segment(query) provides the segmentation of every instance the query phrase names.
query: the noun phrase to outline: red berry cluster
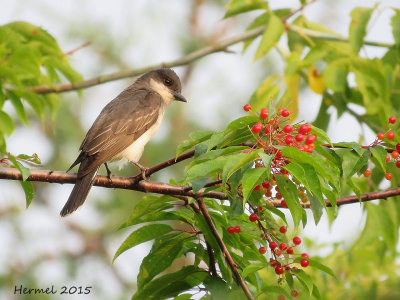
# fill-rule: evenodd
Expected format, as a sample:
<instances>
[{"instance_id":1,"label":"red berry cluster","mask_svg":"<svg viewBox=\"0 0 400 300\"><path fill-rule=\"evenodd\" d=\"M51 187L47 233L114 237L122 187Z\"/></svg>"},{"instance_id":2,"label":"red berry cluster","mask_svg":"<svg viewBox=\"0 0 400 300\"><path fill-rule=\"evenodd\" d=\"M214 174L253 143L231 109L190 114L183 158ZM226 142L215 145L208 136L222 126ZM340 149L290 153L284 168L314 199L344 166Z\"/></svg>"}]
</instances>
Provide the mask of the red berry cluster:
<instances>
[{"instance_id":1,"label":"red berry cluster","mask_svg":"<svg viewBox=\"0 0 400 300\"><path fill-rule=\"evenodd\" d=\"M301 244L301 237L295 236L289 244L281 242L278 246L278 243L274 241L271 241L267 244L275 256L275 258L270 257L270 266L274 268L276 274L280 275L287 271L289 271L292 269L297 269L297 266L292 266L294 263L293 256L299 256L294 253L294 248ZM299 262L302 267L308 267L309 263L308 259L309 257L307 253L302 253L300 256L304 258ZM285 234L287 230L286 226L281 226L280 229L281 233ZM266 251L265 247L260 247L259 252L263 255Z\"/></svg>"},{"instance_id":2,"label":"red berry cluster","mask_svg":"<svg viewBox=\"0 0 400 300\"><path fill-rule=\"evenodd\" d=\"M395 138L395 134L391 131L391 127L384 133L380 132L377 134L377 138L373 144L370 146L375 146L380 144L381 143L387 138L388 140L392 140ZM386 163L390 162L392 158L394 160L397 168L400 168L400 158L399 160L400 152L400 143L396 143L396 150L391 151L391 154L387 154L386 159ZM390 116L388 120L388 124L394 124L396 123L396 119L394 116ZM390 181L393 177L393 175L389 172L385 173L385 178ZM364 173L364 177L368 177L371 175L371 171L367 169Z\"/></svg>"},{"instance_id":3,"label":"red berry cluster","mask_svg":"<svg viewBox=\"0 0 400 300\"><path fill-rule=\"evenodd\" d=\"M240 233L241 231L241 227L238 225L234 226L229 226L227 229L228 233L231 234L236 233Z\"/></svg>"}]
</instances>

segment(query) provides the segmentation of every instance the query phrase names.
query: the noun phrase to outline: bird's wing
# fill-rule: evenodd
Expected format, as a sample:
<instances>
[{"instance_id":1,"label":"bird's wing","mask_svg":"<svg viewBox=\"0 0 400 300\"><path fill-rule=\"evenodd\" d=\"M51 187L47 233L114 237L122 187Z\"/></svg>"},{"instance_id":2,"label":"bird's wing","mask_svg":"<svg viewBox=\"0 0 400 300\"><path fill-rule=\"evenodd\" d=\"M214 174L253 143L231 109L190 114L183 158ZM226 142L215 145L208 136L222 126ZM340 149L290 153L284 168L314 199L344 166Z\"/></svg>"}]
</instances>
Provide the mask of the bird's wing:
<instances>
[{"instance_id":1,"label":"bird's wing","mask_svg":"<svg viewBox=\"0 0 400 300\"><path fill-rule=\"evenodd\" d=\"M80 148L84 157L89 161L85 164L85 168L79 168L78 177L84 176L105 162L111 159L129 146L157 122L162 104L162 100L159 94L146 90L141 90L131 91L127 90L122 93L105 107L88 132Z\"/></svg>"}]
</instances>

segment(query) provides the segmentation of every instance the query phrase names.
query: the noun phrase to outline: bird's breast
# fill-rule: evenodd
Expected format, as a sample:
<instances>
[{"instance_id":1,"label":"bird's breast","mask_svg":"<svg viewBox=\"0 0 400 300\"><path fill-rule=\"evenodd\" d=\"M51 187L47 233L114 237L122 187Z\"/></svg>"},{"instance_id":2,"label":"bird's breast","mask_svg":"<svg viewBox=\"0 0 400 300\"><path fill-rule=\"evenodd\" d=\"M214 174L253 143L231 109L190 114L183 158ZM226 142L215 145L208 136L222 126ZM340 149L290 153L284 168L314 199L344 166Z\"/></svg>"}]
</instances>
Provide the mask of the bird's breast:
<instances>
[{"instance_id":1,"label":"bird's breast","mask_svg":"<svg viewBox=\"0 0 400 300\"><path fill-rule=\"evenodd\" d=\"M162 121L165 110L163 106L160 110L159 116L156 122L143 134L130 145L111 160L123 160L133 162L138 162L142 155L145 146L154 135L157 131Z\"/></svg>"}]
</instances>

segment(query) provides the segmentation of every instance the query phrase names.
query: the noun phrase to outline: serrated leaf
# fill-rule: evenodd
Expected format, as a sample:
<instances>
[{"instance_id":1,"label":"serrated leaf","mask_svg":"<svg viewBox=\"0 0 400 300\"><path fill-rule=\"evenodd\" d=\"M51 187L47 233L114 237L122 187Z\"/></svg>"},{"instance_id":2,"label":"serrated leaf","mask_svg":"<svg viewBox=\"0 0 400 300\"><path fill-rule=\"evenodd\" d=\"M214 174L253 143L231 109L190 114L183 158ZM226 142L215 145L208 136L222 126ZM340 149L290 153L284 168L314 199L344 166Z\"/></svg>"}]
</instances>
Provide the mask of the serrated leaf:
<instances>
[{"instance_id":1,"label":"serrated leaf","mask_svg":"<svg viewBox=\"0 0 400 300\"><path fill-rule=\"evenodd\" d=\"M33 183L29 181L20 181L20 183L24 191L26 199L26 207L27 209L30 205L34 196L34 190Z\"/></svg>"},{"instance_id":2,"label":"serrated leaf","mask_svg":"<svg viewBox=\"0 0 400 300\"><path fill-rule=\"evenodd\" d=\"M0 110L0 132L8 136L10 136L14 130L14 123L10 116L6 113L5 112Z\"/></svg>"},{"instance_id":3,"label":"serrated leaf","mask_svg":"<svg viewBox=\"0 0 400 300\"><path fill-rule=\"evenodd\" d=\"M166 202L173 200L168 196L159 197L157 196L147 195L142 198L134 207L132 213L126 222L125 222L118 228L121 229L133 225L138 224L137 222L142 216L159 211L174 207L172 205Z\"/></svg>"},{"instance_id":4,"label":"serrated leaf","mask_svg":"<svg viewBox=\"0 0 400 300\"><path fill-rule=\"evenodd\" d=\"M29 177L30 173L30 169L22 165L12 154L8 153L7 155L9 160L12 162L14 167L18 169L21 173L24 182Z\"/></svg>"},{"instance_id":5,"label":"serrated leaf","mask_svg":"<svg viewBox=\"0 0 400 300\"><path fill-rule=\"evenodd\" d=\"M302 217L303 211L303 209L299 202L298 197L297 190L293 183L290 181L286 182L286 181L282 176L278 175L275 176L275 177L280 191L284 198L286 202L292 216L295 227L296 228L297 228L299 224Z\"/></svg>"},{"instance_id":6,"label":"serrated leaf","mask_svg":"<svg viewBox=\"0 0 400 300\"><path fill-rule=\"evenodd\" d=\"M319 199L313 195L308 195L308 198L310 202L310 207L312 211L314 219L315 225L319 225L318 224L323 213L323 208L325 205L325 201L323 206L322 204L321 204Z\"/></svg>"},{"instance_id":7,"label":"serrated leaf","mask_svg":"<svg viewBox=\"0 0 400 300\"><path fill-rule=\"evenodd\" d=\"M312 294L313 286L313 281L312 279L307 273L300 269L294 269L290 270L296 275L296 277L303 285L308 291L310 295Z\"/></svg>"},{"instance_id":8,"label":"serrated leaf","mask_svg":"<svg viewBox=\"0 0 400 300\"><path fill-rule=\"evenodd\" d=\"M276 286L263 286L260 291L260 293L256 296L258 296L264 293L271 293L282 294L286 295L289 300L291 297L287 291L283 288L280 286L274 285Z\"/></svg>"},{"instance_id":9,"label":"serrated leaf","mask_svg":"<svg viewBox=\"0 0 400 300\"><path fill-rule=\"evenodd\" d=\"M273 213L279 217L287 224L289 223L287 221L284 213L278 209L272 206L272 207L268 205L267 204L266 208Z\"/></svg>"},{"instance_id":10,"label":"serrated leaf","mask_svg":"<svg viewBox=\"0 0 400 300\"><path fill-rule=\"evenodd\" d=\"M177 157L184 152L190 149L196 145L210 138L213 133L212 131L196 131L198 132L194 132L189 135L190 139L184 141L178 145L177 150L176 157Z\"/></svg>"},{"instance_id":11,"label":"serrated leaf","mask_svg":"<svg viewBox=\"0 0 400 300\"><path fill-rule=\"evenodd\" d=\"M7 93L12 104L17 114L17 115L23 124L27 125L29 124L24 107L20 98L10 91L7 92L9 93Z\"/></svg>"},{"instance_id":12,"label":"serrated leaf","mask_svg":"<svg viewBox=\"0 0 400 300\"><path fill-rule=\"evenodd\" d=\"M225 133L229 133L229 132L237 130L251 125L259 121L259 118L255 116L246 116L233 120L235 121L230 122L226 128Z\"/></svg>"},{"instance_id":13,"label":"serrated leaf","mask_svg":"<svg viewBox=\"0 0 400 300\"><path fill-rule=\"evenodd\" d=\"M130 234L121 245L117 251L114 256L113 263L117 257L124 252L129 249L142 243L163 235L173 230L171 226L164 224L151 224L140 228Z\"/></svg>"},{"instance_id":14,"label":"serrated leaf","mask_svg":"<svg viewBox=\"0 0 400 300\"><path fill-rule=\"evenodd\" d=\"M216 146L222 142L225 136L225 132L215 132L210 138L208 143L206 144L208 145L207 152L211 150L212 148Z\"/></svg>"},{"instance_id":15,"label":"serrated leaf","mask_svg":"<svg viewBox=\"0 0 400 300\"><path fill-rule=\"evenodd\" d=\"M332 146L332 144L329 138L329 137L325 131L315 126L311 126L312 130L311 129L311 133L315 135L322 140L327 142L328 144Z\"/></svg>"},{"instance_id":16,"label":"serrated leaf","mask_svg":"<svg viewBox=\"0 0 400 300\"><path fill-rule=\"evenodd\" d=\"M376 147L372 147L369 149L373 155L371 159L375 164L375 165L379 166L384 173L386 173L386 159L387 153L385 149L381 146L374 146Z\"/></svg>"},{"instance_id":17,"label":"serrated leaf","mask_svg":"<svg viewBox=\"0 0 400 300\"><path fill-rule=\"evenodd\" d=\"M182 249L184 238L180 235L164 241L162 243L154 244L149 254L143 259L137 279L138 287L140 290L157 275L164 271L165 269L169 267L176 258Z\"/></svg>"},{"instance_id":18,"label":"serrated leaf","mask_svg":"<svg viewBox=\"0 0 400 300\"><path fill-rule=\"evenodd\" d=\"M280 18L274 15L271 15L266 30L265 30L255 56L254 60L256 60L267 54L276 43L280 40L281 36L284 32L284 26Z\"/></svg>"},{"instance_id":19,"label":"serrated leaf","mask_svg":"<svg viewBox=\"0 0 400 300\"><path fill-rule=\"evenodd\" d=\"M364 38L366 35L366 28L374 8L360 7L356 7L351 11L350 16L352 20L351 21L349 29L349 40L352 47L355 53L358 53L363 44Z\"/></svg>"},{"instance_id":20,"label":"serrated leaf","mask_svg":"<svg viewBox=\"0 0 400 300\"><path fill-rule=\"evenodd\" d=\"M231 156L229 160L227 160L222 173L223 184L225 184L233 173L240 169L254 160L259 157L259 153L263 151L263 149L259 149L247 154L246 153L242 153L236 154Z\"/></svg>"},{"instance_id":21,"label":"serrated leaf","mask_svg":"<svg viewBox=\"0 0 400 300\"><path fill-rule=\"evenodd\" d=\"M266 1L262 0L231 0L226 6L226 12L224 18L228 18L236 15L255 10L260 9L268 9L268 4Z\"/></svg>"},{"instance_id":22,"label":"serrated leaf","mask_svg":"<svg viewBox=\"0 0 400 300\"><path fill-rule=\"evenodd\" d=\"M314 259L307 258L307 259L309 262L309 266L311 266L320 270L326 273L331 276L337 280L339 280L338 279L335 274L330 268L325 265L321 264L321 263ZM302 257L297 257L295 260L295 262L300 263L301 260L305 258Z\"/></svg>"},{"instance_id":23,"label":"serrated leaf","mask_svg":"<svg viewBox=\"0 0 400 300\"><path fill-rule=\"evenodd\" d=\"M194 165L188 169L186 173L187 175L187 181L191 181L196 178L211 175L216 172L220 172L224 167L229 159L232 155L228 156L226 156L215 158L217 159L210 160Z\"/></svg>"},{"instance_id":24,"label":"serrated leaf","mask_svg":"<svg viewBox=\"0 0 400 300\"><path fill-rule=\"evenodd\" d=\"M265 152L260 152L259 155L262 160L262 161L267 172L268 173L266 179L268 179L269 180L271 176L270 171L271 166L271 162L274 157L270 155L263 153Z\"/></svg>"},{"instance_id":25,"label":"serrated leaf","mask_svg":"<svg viewBox=\"0 0 400 300\"><path fill-rule=\"evenodd\" d=\"M186 266L176 272L164 275L150 282L143 287L138 289L138 291L133 295L132 300L153 299L164 299L175 296L182 292L190 289L195 286L199 285L208 275L203 269L192 266Z\"/></svg>"},{"instance_id":26,"label":"serrated leaf","mask_svg":"<svg viewBox=\"0 0 400 300\"><path fill-rule=\"evenodd\" d=\"M253 190L256 185L261 183L262 181L266 179L269 174L269 170L267 170L264 168L249 168L243 175L242 181L243 195L243 201L247 201Z\"/></svg>"},{"instance_id":27,"label":"serrated leaf","mask_svg":"<svg viewBox=\"0 0 400 300\"><path fill-rule=\"evenodd\" d=\"M248 275L252 274L257 271L263 268L267 268L269 266L264 263L254 263L250 264L243 270L242 274L241 274L243 279L245 279Z\"/></svg>"}]
</instances>

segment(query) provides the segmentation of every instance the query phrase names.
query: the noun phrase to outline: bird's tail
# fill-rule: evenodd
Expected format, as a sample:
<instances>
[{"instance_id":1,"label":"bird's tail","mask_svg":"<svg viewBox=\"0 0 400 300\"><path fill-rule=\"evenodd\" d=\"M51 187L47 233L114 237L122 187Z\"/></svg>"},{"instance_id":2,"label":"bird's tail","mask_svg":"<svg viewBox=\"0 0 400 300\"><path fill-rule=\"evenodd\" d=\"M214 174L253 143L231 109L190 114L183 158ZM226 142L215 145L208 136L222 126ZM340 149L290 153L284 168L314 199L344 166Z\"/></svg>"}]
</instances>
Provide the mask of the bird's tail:
<instances>
[{"instance_id":1,"label":"bird's tail","mask_svg":"<svg viewBox=\"0 0 400 300\"><path fill-rule=\"evenodd\" d=\"M98 172L99 166L92 171L84 176L80 177L78 171L78 177L74 187L66 203L60 213L61 216L63 217L73 212L83 204L86 199L91 188L94 182L94 180Z\"/></svg>"}]
</instances>

